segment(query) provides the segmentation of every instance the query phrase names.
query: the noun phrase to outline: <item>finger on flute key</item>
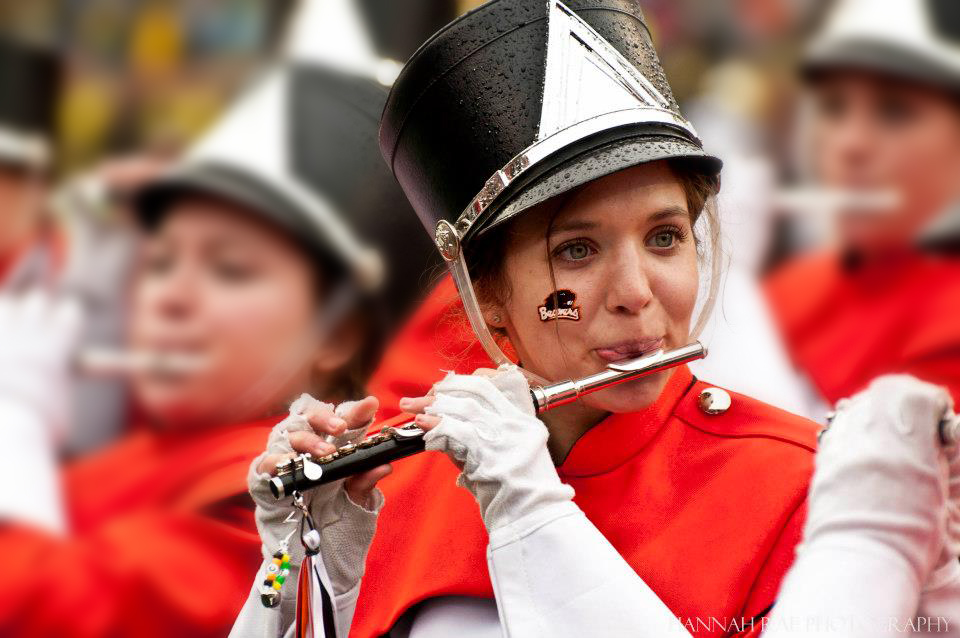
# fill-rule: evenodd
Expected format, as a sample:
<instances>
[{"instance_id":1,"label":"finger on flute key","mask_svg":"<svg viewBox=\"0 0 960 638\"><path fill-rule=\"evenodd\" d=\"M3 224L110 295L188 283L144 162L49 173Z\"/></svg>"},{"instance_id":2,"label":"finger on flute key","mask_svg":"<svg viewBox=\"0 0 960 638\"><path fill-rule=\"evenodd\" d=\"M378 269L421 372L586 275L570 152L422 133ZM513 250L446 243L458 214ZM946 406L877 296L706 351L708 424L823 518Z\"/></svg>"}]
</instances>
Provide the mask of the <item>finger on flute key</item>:
<instances>
[{"instance_id":1,"label":"finger on flute key","mask_svg":"<svg viewBox=\"0 0 960 638\"><path fill-rule=\"evenodd\" d=\"M423 413L426 407L433 404L435 400L435 396L431 395L413 398L407 397L402 398L399 403L400 408L406 412L414 414L419 414Z\"/></svg>"}]
</instances>

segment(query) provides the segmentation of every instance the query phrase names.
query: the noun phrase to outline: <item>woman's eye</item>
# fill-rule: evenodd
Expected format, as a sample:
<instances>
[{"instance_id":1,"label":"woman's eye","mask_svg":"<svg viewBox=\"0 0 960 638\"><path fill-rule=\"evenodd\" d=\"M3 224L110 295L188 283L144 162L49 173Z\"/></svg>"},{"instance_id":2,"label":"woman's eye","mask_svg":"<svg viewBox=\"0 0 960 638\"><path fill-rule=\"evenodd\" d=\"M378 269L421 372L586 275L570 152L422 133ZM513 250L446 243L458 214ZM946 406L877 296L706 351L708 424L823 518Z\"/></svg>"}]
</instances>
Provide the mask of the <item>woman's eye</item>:
<instances>
[{"instance_id":1,"label":"woman's eye","mask_svg":"<svg viewBox=\"0 0 960 638\"><path fill-rule=\"evenodd\" d=\"M916 113L913 105L904 100L893 97L881 100L876 106L877 117L886 124L894 126L901 125L909 122L915 118Z\"/></svg>"},{"instance_id":2,"label":"woman's eye","mask_svg":"<svg viewBox=\"0 0 960 638\"><path fill-rule=\"evenodd\" d=\"M148 254L144 260L142 267L144 273L155 276L164 275L173 269L174 260L169 254Z\"/></svg>"},{"instance_id":3,"label":"woman's eye","mask_svg":"<svg viewBox=\"0 0 960 638\"><path fill-rule=\"evenodd\" d=\"M229 262L219 262L214 265L214 271L217 277L225 281L238 283L246 281L256 277L255 269L244 264Z\"/></svg>"},{"instance_id":4,"label":"woman's eye","mask_svg":"<svg viewBox=\"0 0 960 638\"><path fill-rule=\"evenodd\" d=\"M570 261L580 261L589 257L595 252L591 246L583 242L576 242L574 243L566 244L556 251L556 255L565 260Z\"/></svg>"},{"instance_id":5,"label":"woman's eye","mask_svg":"<svg viewBox=\"0 0 960 638\"><path fill-rule=\"evenodd\" d=\"M673 230L661 230L652 235L648 241L649 246L659 249L667 249L672 248L677 240L677 232Z\"/></svg>"}]
</instances>

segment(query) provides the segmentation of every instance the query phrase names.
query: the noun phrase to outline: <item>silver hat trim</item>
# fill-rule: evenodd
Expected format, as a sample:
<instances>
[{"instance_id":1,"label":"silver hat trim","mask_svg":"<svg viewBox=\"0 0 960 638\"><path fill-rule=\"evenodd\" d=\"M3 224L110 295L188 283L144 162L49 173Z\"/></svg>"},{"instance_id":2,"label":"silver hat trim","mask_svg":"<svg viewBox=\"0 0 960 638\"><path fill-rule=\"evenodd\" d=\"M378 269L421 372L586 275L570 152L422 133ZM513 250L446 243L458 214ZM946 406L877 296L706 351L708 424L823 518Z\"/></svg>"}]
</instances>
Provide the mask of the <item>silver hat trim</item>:
<instances>
[{"instance_id":1,"label":"silver hat trim","mask_svg":"<svg viewBox=\"0 0 960 638\"><path fill-rule=\"evenodd\" d=\"M481 190L459 216L454 228L461 240L513 181L557 152L582 140L607 130L637 124L657 124L676 129L699 142L696 132L692 125L676 113L667 109L644 106L605 113L577 123L546 138L535 142L513 158L487 180Z\"/></svg>"}]
</instances>

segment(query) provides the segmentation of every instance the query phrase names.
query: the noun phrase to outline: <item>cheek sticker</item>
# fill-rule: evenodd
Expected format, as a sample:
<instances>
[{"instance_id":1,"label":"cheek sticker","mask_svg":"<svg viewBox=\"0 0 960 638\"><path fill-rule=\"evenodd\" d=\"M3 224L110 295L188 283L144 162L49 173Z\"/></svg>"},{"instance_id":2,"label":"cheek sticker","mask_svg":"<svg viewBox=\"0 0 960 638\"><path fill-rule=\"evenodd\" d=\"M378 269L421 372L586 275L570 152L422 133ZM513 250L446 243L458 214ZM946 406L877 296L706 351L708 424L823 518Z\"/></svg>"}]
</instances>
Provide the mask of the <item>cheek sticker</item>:
<instances>
[{"instance_id":1,"label":"cheek sticker","mask_svg":"<svg viewBox=\"0 0 960 638\"><path fill-rule=\"evenodd\" d=\"M565 320L580 321L580 306L575 305L576 298L576 294L570 290L562 289L550 294L538 309L540 320L544 322L555 320Z\"/></svg>"}]
</instances>

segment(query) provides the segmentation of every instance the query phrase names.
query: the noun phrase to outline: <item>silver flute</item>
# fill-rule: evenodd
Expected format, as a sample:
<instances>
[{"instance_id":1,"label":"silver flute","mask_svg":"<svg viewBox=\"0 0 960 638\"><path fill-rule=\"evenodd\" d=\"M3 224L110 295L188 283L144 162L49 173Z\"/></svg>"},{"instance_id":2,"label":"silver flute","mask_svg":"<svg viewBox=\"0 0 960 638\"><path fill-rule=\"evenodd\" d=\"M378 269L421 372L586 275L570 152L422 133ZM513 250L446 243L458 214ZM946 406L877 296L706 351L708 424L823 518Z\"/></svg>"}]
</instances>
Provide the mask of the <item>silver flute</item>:
<instances>
[{"instance_id":1,"label":"silver flute","mask_svg":"<svg viewBox=\"0 0 960 638\"><path fill-rule=\"evenodd\" d=\"M424 431L412 421L400 426L382 428L376 433L356 443L350 443L323 457L314 458L308 452L277 466L277 474L270 482L270 488L274 496L278 499L369 470L381 465L425 451ZM610 364L601 372L579 379L532 387L530 391L532 401L538 414L575 401L584 396L623 383L632 381L703 358L707 352L701 343L696 342L668 351L660 350L634 359Z\"/></svg>"}]
</instances>

